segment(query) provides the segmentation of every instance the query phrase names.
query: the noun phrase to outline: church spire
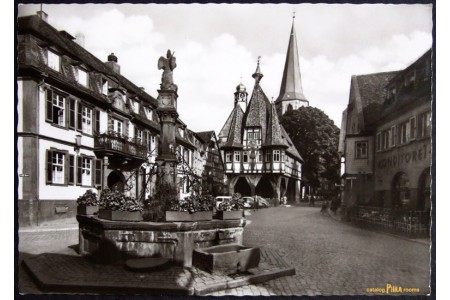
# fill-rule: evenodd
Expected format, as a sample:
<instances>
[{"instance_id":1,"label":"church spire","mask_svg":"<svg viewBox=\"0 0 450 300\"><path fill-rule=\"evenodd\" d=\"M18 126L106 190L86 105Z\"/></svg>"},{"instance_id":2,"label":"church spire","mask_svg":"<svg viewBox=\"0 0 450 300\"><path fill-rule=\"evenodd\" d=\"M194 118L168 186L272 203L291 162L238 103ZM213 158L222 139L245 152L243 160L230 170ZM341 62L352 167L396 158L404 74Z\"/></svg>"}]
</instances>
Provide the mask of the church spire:
<instances>
[{"instance_id":1,"label":"church spire","mask_svg":"<svg viewBox=\"0 0 450 300\"><path fill-rule=\"evenodd\" d=\"M297 108L300 106L308 106L309 102L306 98L303 93L299 60L298 49L295 28L295 13L294 11L290 36L282 79L279 96L276 101L278 111L282 114L287 110L289 105L293 108Z\"/></svg>"},{"instance_id":2,"label":"church spire","mask_svg":"<svg viewBox=\"0 0 450 300\"><path fill-rule=\"evenodd\" d=\"M258 56L257 67L256 71L255 72L252 76L254 79L255 77L255 83L258 84L259 84L260 80L262 79L263 75L261 72L260 67L260 62L261 56Z\"/></svg>"}]
</instances>

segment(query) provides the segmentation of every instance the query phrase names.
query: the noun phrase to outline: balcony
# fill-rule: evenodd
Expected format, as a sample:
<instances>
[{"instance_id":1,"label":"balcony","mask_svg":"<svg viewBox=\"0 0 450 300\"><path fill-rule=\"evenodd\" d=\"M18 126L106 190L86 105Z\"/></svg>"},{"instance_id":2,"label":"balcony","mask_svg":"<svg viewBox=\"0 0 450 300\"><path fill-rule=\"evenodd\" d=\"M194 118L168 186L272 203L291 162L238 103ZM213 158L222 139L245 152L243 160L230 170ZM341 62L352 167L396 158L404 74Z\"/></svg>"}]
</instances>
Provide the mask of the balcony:
<instances>
[{"instance_id":1,"label":"balcony","mask_svg":"<svg viewBox=\"0 0 450 300\"><path fill-rule=\"evenodd\" d=\"M144 145L135 142L115 133L104 133L95 136L94 151L99 154L108 155L114 155L123 157L125 159L147 160L147 154L148 150L146 145Z\"/></svg>"}]
</instances>

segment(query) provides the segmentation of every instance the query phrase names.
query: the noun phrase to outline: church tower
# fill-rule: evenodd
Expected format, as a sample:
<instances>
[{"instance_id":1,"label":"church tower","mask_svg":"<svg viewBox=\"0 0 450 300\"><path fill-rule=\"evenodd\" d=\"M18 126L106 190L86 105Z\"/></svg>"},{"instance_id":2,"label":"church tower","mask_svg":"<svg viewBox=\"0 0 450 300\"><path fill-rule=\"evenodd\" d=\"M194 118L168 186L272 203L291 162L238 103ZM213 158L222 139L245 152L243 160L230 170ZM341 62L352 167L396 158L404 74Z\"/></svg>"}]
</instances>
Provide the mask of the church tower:
<instances>
[{"instance_id":1,"label":"church tower","mask_svg":"<svg viewBox=\"0 0 450 300\"><path fill-rule=\"evenodd\" d=\"M309 102L306 98L303 93L302 85L298 51L294 19L295 21L295 14L294 14L288 47L286 57L282 80L280 89L280 93L275 103L278 116L281 117L286 111L299 108L301 106L309 106Z\"/></svg>"}]
</instances>

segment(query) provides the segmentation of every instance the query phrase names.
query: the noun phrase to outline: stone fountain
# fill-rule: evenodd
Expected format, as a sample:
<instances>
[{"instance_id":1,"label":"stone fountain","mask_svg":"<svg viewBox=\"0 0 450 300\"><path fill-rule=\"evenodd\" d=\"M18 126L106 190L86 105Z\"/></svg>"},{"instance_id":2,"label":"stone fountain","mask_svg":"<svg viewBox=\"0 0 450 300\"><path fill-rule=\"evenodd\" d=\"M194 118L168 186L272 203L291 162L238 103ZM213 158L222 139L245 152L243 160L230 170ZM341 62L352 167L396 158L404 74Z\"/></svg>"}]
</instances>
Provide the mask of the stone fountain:
<instances>
[{"instance_id":1,"label":"stone fountain","mask_svg":"<svg viewBox=\"0 0 450 300\"><path fill-rule=\"evenodd\" d=\"M117 263L136 258L162 257L181 264L186 267L192 267L193 250L197 249L226 244L242 244L245 219L200 221L194 222L137 222L113 221L102 219L97 216L90 216L78 215L77 219L79 223L79 250L81 255L93 258L97 261L105 263ZM160 142L157 161L159 182L163 182L176 188L177 162L175 151L177 147L175 135L178 115L177 110L178 87L173 83L173 71L176 67L176 59L169 49L165 57L160 57L158 63L158 69L163 69L162 79L160 85L157 111L160 122Z\"/></svg>"}]
</instances>

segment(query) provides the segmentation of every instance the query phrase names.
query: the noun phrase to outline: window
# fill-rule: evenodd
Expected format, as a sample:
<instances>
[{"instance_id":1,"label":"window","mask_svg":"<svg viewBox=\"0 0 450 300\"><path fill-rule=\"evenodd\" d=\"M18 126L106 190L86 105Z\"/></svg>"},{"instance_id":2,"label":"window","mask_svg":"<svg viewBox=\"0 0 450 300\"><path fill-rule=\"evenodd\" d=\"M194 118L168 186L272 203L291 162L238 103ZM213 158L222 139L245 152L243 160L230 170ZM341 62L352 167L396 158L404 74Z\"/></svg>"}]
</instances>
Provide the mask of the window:
<instances>
[{"instance_id":1,"label":"window","mask_svg":"<svg viewBox=\"0 0 450 300\"><path fill-rule=\"evenodd\" d=\"M246 163L248 162L248 153L249 152L245 151L243 153L243 162Z\"/></svg>"},{"instance_id":2,"label":"window","mask_svg":"<svg viewBox=\"0 0 450 300\"><path fill-rule=\"evenodd\" d=\"M355 155L356 159L364 159L368 158L368 142L366 141L360 141L355 143L356 154Z\"/></svg>"},{"instance_id":3,"label":"window","mask_svg":"<svg viewBox=\"0 0 450 300\"><path fill-rule=\"evenodd\" d=\"M389 130L384 130L381 135L382 135L382 150L385 150L389 148L389 132L390 134Z\"/></svg>"},{"instance_id":4,"label":"window","mask_svg":"<svg viewBox=\"0 0 450 300\"><path fill-rule=\"evenodd\" d=\"M113 119L113 131L117 133L119 135L123 135L123 122L119 120L115 119Z\"/></svg>"},{"instance_id":5,"label":"window","mask_svg":"<svg viewBox=\"0 0 450 300\"><path fill-rule=\"evenodd\" d=\"M92 109L86 107L82 107L81 110L81 126L82 132L88 134L92 134Z\"/></svg>"},{"instance_id":6,"label":"window","mask_svg":"<svg viewBox=\"0 0 450 300\"><path fill-rule=\"evenodd\" d=\"M390 138L390 147L394 147L396 143L396 127L395 125L391 127Z\"/></svg>"},{"instance_id":7,"label":"window","mask_svg":"<svg viewBox=\"0 0 450 300\"><path fill-rule=\"evenodd\" d=\"M133 109L136 114L140 113L139 112L139 102L135 101L131 102L133 103Z\"/></svg>"},{"instance_id":8,"label":"window","mask_svg":"<svg viewBox=\"0 0 450 300\"><path fill-rule=\"evenodd\" d=\"M48 89L47 90L46 113L46 120L54 124L61 126L65 126L65 121L66 117L65 112L65 97L62 95L52 90Z\"/></svg>"},{"instance_id":9,"label":"window","mask_svg":"<svg viewBox=\"0 0 450 300\"><path fill-rule=\"evenodd\" d=\"M62 153L54 152L52 156L52 183L60 184L64 184L64 154Z\"/></svg>"},{"instance_id":10,"label":"window","mask_svg":"<svg viewBox=\"0 0 450 300\"><path fill-rule=\"evenodd\" d=\"M236 162L240 162L240 153L239 151L235 151L234 154L234 161Z\"/></svg>"},{"instance_id":11,"label":"window","mask_svg":"<svg viewBox=\"0 0 450 300\"><path fill-rule=\"evenodd\" d=\"M135 142L139 144L143 144L143 131L141 129L135 128Z\"/></svg>"},{"instance_id":12,"label":"window","mask_svg":"<svg viewBox=\"0 0 450 300\"><path fill-rule=\"evenodd\" d=\"M231 151L227 151L226 154L226 162L232 162L232 153Z\"/></svg>"},{"instance_id":13,"label":"window","mask_svg":"<svg viewBox=\"0 0 450 300\"><path fill-rule=\"evenodd\" d=\"M102 79L102 94L107 95L108 95L109 89L109 84L107 79Z\"/></svg>"},{"instance_id":14,"label":"window","mask_svg":"<svg viewBox=\"0 0 450 300\"><path fill-rule=\"evenodd\" d=\"M79 68L78 67L78 71L77 82L86 87L88 86L88 76L87 72Z\"/></svg>"},{"instance_id":15,"label":"window","mask_svg":"<svg viewBox=\"0 0 450 300\"><path fill-rule=\"evenodd\" d=\"M403 144L408 142L408 134L409 136L408 128L409 126L408 122L405 122L401 124L400 123L398 131L399 133L399 144Z\"/></svg>"},{"instance_id":16,"label":"window","mask_svg":"<svg viewBox=\"0 0 450 300\"><path fill-rule=\"evenodd\" d=\"M55 150L51 149L46 151L46 184L58 184L62 185L74 183L74 165L75 161L74 159L74 155L69 155L67 151Z\"/></svg>"},{"instance_id":17,"label":"window","mask_svg":"<svg viewBox=\"0 0 450 300\"><path fill-rule=\"evenodd\" d=\"M257 156L256 154L257 162L262 162L263 160L263 156L262 151L257 151Z\"/></svg>"},{"instance_id":18,"label":"window","mask_svg":"<svg viewBox=\"0 0 450 300\"><path fill-rule=\"evenodd\" d=\"M271 155L270 151L267 151L266 154L266 162L270 162L271 160Z\"/></svg>"},{"instance_id":19,"label":"window","mask_svg":"<svg viewBox=\"0 0 450 300\"><path fill-rule=\"evenodd\" d=\"M245 130L248 132L244 138L247 142L254 141L256 142L254 143L258 145L262 143L261 142L260 128L249 128Z\"/></svg>"},{"instance_id":20,"label":"window","mask_svg":"<svg viewBox=\"0 0 450 300\"><path fill-rule=\"evenodd\" d=\"M430 136L431 132L431 112L427 112L418 116L417 127L417 137L419 138L426 137Z\"/></svg>"},{"instance_id":21,"label":"window","mask_svg":"<svg viewBox=\"0 0 450 300\"><path fill-rule=\"evenodd\" d=\"M92 157L78 156L77 159L77 185L86 186L101 187L102 181L102 159L96 159Z\"/></svg>"},{"instance_id":22,"label":"window","mask_svg":"<svg viewBox=\"0 0 450 300\"><path fill-rule=\"evenodd\" d=\"M280 160L280 150L274 150L273 153L273 161L275 162L279 162Z\"/></svg>"},{"instance_id":23,"label":"window","mask_svg":"<svg viewBox=\"0 0 450 300\"><path fill-rule=\"evenodd\" d=\"M54 70L59 72L60 70L60 56L53 52L49 50L47 53L48 53L47 61L47 65Z\"/></svg>"},{"instance_id":24,"label":"window","mask_svg":"<svg viewBox=\"0 0 450 300\"><path fill-rule=\"evenodd\" d=\"M417 118L413 117L411 119L410 117L409 126L409 138L410 140L414 140L416 136L415 132L416 130L416 119Z\"/></svg>"},{"instance_id":25,"label":"window","mask_svg":"<svg viewBox=\"0 0 450 300\"><path fill-rule=\"evenodd\" d=\"M80 169L81 175L81 185L86 186L90 186L92 183L91 170L92 166L91 162L93 161L89 158L83 158L82 156L81 161L81 171Z\"/></svg>"}]
</instances>

